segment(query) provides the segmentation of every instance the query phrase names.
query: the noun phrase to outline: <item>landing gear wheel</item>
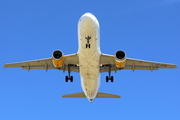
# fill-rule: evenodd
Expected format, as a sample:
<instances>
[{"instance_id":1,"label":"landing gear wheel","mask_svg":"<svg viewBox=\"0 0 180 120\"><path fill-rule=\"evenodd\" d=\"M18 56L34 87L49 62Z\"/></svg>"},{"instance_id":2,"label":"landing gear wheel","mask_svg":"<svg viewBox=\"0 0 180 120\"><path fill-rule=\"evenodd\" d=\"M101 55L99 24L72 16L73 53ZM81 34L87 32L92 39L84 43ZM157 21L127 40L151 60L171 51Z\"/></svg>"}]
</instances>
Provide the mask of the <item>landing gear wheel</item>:
<instances>
[{"instance_id":1,"label":"landing gear wheel","mask_svg":"<svg viewBox=\"0 0 180 120\"><path fill-rule=\"evenodd\" d=\"M86 44L86 48L90 48L90 44Z\"/></svg>"},{"instance_id":2,"label":"landing gear wheel","mask_svg":"<svg viewBox=\"0 0 180 120\"><path fill-rule=\"evenodd\" d=\"M114 78L115 77L111 76L111 82L114 82Z\"/></svg>"},{"instance_id":3,"label":"landing gear wheel","mask_svg":"<svg viewBox=\"0 0 180 120\"><path fill-rule=\"evenodd\" d=\"M71 76L70 79L71 82L73 82L73 76Z\"/></svg>"},{"instance_id":4,"label":"landing gear wheel","mask_svg":"<svg viewBox=\"0 0 180 120\"><path fill-rule=\"evenodd\" d=\"M65 82L68 82L68 76L65 76Z\"/></svg>"},{"instance_id":5,"label":"landing gear wheel","mask_svg":"<svg viewBox=\"0 0 180 120\"><path fill-rule=\"evenodd\" d=\"M68 82L69 79L71 83L72 81L73 83L73 76L67 77L69 76L65 76L65 82Z\"/></svg>"},{"instance_id":6,"label":"landing gear wheel","mask_svg":"<svg viewBox=\"0 0 180 120\"><path fill-rule=\"evenodd\" d=\"M108 76L106 76L106 82L108 82Z\"/></svg>"}]
</instances>

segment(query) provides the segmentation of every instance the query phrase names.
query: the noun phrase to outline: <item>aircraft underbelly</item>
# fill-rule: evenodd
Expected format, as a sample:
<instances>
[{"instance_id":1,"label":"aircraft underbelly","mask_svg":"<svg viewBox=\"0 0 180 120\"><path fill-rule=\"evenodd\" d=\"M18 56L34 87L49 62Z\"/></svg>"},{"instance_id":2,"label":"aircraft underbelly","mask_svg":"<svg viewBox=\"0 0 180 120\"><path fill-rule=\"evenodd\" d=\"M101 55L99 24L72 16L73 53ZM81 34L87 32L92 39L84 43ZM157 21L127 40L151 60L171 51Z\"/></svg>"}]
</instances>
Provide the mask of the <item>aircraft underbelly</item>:
<instances>
[{"instance_id":1,"label":"aircraft underbelly","mask_svg":"<svg viewBox=\"0 0 180 120\"><path fill-rule=\"evenodd\" d=\"M100 74L99 69L99 56L100 56L99 52L94 50L90 51L89 50L85 51L87 50L83 50L78 54L79 56L79 67L81 79L81 82L82 88L88 98L94 98L96 95L99 88L99 72Z\"/></svg>"},{"instance_id":2,"label":"aircraft underbelly","mask_svg":"<svg viewBox=\"0 0 180 120\"><path fill-rule=\"evenodd\" d=\"M99 42L99 34L98 27L94 22L93 20L89 19L83 19L78 26L78 30L79 48L78 52L79 62L79 69L81 78L81 82L82 88L86 96L90 99L94 99L95 98L98 91L100 82L99 79L99 61L100 57Z\"/></svg>"},{"instance_id":3,"label":"aircraft underbelly","mask_svg":"<svg viewBox=\"0 0 180 120\"><path fill-rule=\"evenodd\" d=\"M91 58L90 56L84 57L79 57L80 68L81 82L82 88L88 98L92 98L93 99L96 95L98 91L100 82L99 79L99 58L98 54L94 55L95 56L97 57L93 57Z\"/></svg>"}]
</instances>

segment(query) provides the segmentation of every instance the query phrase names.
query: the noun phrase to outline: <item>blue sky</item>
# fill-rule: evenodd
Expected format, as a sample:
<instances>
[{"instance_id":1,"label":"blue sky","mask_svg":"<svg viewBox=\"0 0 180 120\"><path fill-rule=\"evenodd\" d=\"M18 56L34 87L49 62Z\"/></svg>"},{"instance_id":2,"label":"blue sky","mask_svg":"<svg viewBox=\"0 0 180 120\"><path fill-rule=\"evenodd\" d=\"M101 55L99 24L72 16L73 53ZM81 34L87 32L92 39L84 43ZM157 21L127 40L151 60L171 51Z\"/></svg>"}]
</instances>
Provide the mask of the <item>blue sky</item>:
<instances>
[{"instance_id":1,"label":"blue sky","mask_svg":"<svg viewBox=\"0 0 180 120\"><path fill-rule=\"evenodd\" d=\"M53 0L49 1L43 0L1 0L0 3L0 64L2 67L0 70L0 120L72 120L76 120L83 119L87 120L102 119L107 120L111 119L118 120L171 120L180 120L180 73L179 69L161 69L157 71L136 71L134 72L125 70L112 73L115 79L115 83L106 83L105 80L106 73L101 74L101 84L100 91L114 94L118 94L123 97L119 99L96 99L92 104L86 99L63 99L60 95L78 92L82 92L79 74L73 72L74 79L74 83L66 83L64 79L67 74L57 70L50 70L47 72L44 70L33 70L28 72L20 68L4 69L3 65L7 63L31 60L51 57L52 52L56 49L62 50L64 54L69 54L77 52L78 47L77 38L77 24L81 15L87 12L93 13L99 21L101 29L101 52L109 54L113 54L118 50L123 50L127 53L127 57L146 60L169 63L173 63L180 67L180 21L180 0L130 0L126 1L118 0L76 0L72 1L64 0Z\"/></svg>"}]
</instances>

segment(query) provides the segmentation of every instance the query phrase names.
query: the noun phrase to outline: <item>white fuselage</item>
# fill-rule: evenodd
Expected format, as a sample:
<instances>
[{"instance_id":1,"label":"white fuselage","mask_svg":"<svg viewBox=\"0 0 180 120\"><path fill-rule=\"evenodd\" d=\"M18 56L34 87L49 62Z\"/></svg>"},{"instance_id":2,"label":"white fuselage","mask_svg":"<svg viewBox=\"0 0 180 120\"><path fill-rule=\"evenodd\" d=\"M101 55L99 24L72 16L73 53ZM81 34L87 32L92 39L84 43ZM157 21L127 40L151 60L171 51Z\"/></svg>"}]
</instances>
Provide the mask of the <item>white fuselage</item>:
<instances>
[{"instance_id":1,"label":"white fuselage","mask_svg":"<svg viewBox=\"0 0 180 120\"><path fill-rule=\"evenodd\" d=\"M90 13L85 13L87 14L82 15L78 23L78 39L79 47L78 51L79 63L79 67L81 79L81 85L84 92L87 98L92 102L95 97L96 97L100 84L100 73L99 66L100 55L101 55L99 43L100 41L99 32L100 30L98 21L94 15Z\"/></svg>"}]
</instances>

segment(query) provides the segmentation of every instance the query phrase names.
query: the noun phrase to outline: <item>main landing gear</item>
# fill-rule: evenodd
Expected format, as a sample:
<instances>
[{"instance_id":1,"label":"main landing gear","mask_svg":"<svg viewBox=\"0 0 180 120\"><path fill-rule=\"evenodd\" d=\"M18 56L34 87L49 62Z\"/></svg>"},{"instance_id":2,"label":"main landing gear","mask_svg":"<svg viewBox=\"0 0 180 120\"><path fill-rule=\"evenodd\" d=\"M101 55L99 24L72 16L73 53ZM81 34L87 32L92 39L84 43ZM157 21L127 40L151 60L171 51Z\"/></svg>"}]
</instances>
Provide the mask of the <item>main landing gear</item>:
<instances>
[{"instance_id":1,"label":"main landing gear","mask_svg":"<svg viewBox=\"0 0 180 120\"><path fill-rule=\"evenodd\" d=\"M109 66L108 76L106 76L106 81L107 83L110 79L111 82L114 82L114 78L115 77L111 76L111 63Z\"/></svg>"},{"instance_id":2,"label":"main landing gear","mask_svg":"<svg viewBox=\"0 0 180 120\"><path fill-rule=\"evenodd\" d=\"M68 63L68 76L65 76L65 82L68 82L69 79L71 83L72 81L73 83L73 76L70 76L70 65Z\"/></svg>"}]
</instances>

